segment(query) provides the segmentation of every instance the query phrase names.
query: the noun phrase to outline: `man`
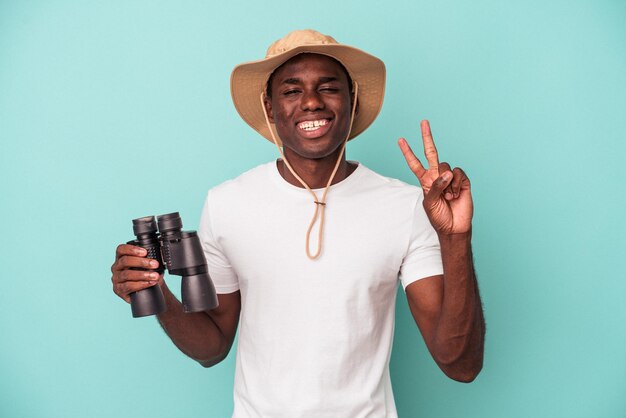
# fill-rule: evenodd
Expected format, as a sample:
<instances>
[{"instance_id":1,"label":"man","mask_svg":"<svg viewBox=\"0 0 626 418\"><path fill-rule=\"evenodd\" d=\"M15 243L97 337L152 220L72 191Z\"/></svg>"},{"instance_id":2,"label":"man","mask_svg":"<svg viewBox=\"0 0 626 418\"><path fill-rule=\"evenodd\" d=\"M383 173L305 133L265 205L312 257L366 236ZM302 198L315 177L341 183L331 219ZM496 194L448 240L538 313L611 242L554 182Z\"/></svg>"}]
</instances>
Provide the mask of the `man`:
<instances>
[{"instance_id":1,"label":"man","mask_svg":"<svg viewBox=\"0 0 626 418\"><path fill-rule=\"evenodd\" d=\"M133 267L155 268L143 249L127 245L118 246L112 279L115 293L129 302L129 293L159 284L166 297L167 311L157 317L170 338L186 354L208 368L226 357L241 321L237 351L234 417L334 417L397 416L389 374L396 291L399 278L405 289L410 309L435 361L448 377L470 383L482 368L484 325L481 304L474 272L470 245L472 208L469 180L461 169L439 162L427 120L421 126L428 169L416 158L404 138L398 142L408 164L420 182L422 189L380 176L358 163L345 160L345 143L365 130L379 113L384 93L385 68L381 60L314 31L295 31L270 46L265 60L239 65L231 76L231 90L236 109L248 124L279 147L281 159L256 168L209 191L199 229L211 275L219 295L219 307L209 312L186 314L158 274L129 269Z\"/></svg>"}]
</instances>

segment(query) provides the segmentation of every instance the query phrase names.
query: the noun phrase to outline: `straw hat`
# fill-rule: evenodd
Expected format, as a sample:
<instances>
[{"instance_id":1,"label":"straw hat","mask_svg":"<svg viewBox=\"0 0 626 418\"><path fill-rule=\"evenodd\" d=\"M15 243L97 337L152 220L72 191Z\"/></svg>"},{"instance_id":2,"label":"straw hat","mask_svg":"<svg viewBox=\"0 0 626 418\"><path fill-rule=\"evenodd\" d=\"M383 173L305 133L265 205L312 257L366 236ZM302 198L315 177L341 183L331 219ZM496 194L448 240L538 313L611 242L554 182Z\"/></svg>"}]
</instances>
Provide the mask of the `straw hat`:
<instances>
[{"instance_id":1,"label":"straw hat","mask_svg":"<svg viewBox=\"0 0 626 418\"><path fill-rule=\"evenodd\" d=\"M231 94L236 109L245 122L267 139L273 141L266 122L260 99L261 93L265 91L267 82L274 70L294 56L303 53L312 53L326 55L335 59L345 67L352 79L358 83L358 93L359 111L355 117L349 139L354 138L370 126L379 113L383 102L385 86L385 65L381 60L359 49L341 44L331 37L312 30L299 30L292 32L272 44L268 49L265 59L241 64L235 67L231 75ZM274 125L270 124L277 138Z\"/></svg>"}]
</instances>

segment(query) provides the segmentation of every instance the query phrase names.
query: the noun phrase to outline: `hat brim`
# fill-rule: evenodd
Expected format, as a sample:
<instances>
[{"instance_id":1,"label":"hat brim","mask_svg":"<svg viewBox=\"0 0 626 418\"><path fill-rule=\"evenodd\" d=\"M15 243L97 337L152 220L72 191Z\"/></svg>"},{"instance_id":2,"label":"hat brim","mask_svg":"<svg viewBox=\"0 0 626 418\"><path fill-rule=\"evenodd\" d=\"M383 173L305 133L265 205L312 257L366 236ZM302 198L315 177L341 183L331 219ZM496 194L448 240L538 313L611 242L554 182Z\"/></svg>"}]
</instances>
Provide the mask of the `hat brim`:
<instances>
[{"instance_id":1,"label":"hat brim","mask_svg":"<svg viewBox=\"0 0 626 418\"><path fill-rule=\"evenodd\" d=\"M262 60L239 64L233 71L231 75L231 93L234 105L243 120L269 141L273 142L271 133L265 119L261 101L261 93L265 91L267 80L274 70L291 58L299 54L308 53L327 55L339 61L346 69L352 79L358 83L358 96L359 110L355 117L348 140L356 137L371 125L378 115L382 107L385 90L385 65L381 60L359 49L341 44L325 44L323 45L303 45L274 56ZM274 124L270 124L275 133ZM281 139L276 135L277 141Z\"/></svg>"}]
</instances>

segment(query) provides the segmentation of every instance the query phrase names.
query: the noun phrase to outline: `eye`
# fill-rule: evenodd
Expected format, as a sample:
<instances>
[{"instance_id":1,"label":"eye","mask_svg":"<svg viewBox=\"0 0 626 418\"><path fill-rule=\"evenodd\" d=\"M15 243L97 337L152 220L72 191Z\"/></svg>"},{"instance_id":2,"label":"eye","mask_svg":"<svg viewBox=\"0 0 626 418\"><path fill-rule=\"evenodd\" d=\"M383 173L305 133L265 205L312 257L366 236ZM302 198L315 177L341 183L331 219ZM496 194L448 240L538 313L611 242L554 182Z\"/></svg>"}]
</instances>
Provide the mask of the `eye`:
<instances>
[{"instance_id":1,"label":"eye","mask_svg":"<svg viewBox=\"0 0 626 418\"><path fill-rule=\"evenodd\" d=\"M291 96L295 94L297 94L301 91L298 89L290 89L283 92L284 97L285 96Z\"/></svg>"},{"instance_id":2,"label":"eye","mask_svg":"<svg viewBox=\"0 0 626 418\"><path fill-rule=\"evenodd\" d=\"M334 93L339 91L339 88L332 86L324 86L320 88L320 91L325 92Z\"/></svg>"}]
</instances>

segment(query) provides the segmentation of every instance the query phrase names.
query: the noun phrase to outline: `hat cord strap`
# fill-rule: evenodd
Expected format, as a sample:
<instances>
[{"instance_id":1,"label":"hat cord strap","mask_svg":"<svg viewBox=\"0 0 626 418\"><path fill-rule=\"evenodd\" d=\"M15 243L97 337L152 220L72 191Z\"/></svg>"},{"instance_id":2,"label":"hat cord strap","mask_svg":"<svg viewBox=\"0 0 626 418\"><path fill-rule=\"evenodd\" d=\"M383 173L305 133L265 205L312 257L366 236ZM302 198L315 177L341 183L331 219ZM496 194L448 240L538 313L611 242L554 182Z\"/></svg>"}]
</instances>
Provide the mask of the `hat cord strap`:
<instances>
[{"instance_id":1,"label":"hat cord strap","mask_svg":"<svg viewBox=\"0 0 626 418\"><path fill-rule=\"evenodd\" d=\"M271 126L267 112L265 108L265 92L261 93L260 98L265 120L271 136L286 166L292 174L313 197L315 205L315 211L310 224L307 230L305 246L306 254L309 259L314 260L318 258L321 254L326 203L327 195L331 184L337 172L343 156L347 142L350 136L356 110L357 103L358 85L356 81L353 81L354 95L351 112L350 124L347 136L343 142L340 153L332 173L323 192L321 201L316 194L296 172L289 163L279 145L276 137ZM318 235L317 249L314 255L310 253L310 235L315 224L319 216L320 221Z\"/></svg>"}]
</instances>

